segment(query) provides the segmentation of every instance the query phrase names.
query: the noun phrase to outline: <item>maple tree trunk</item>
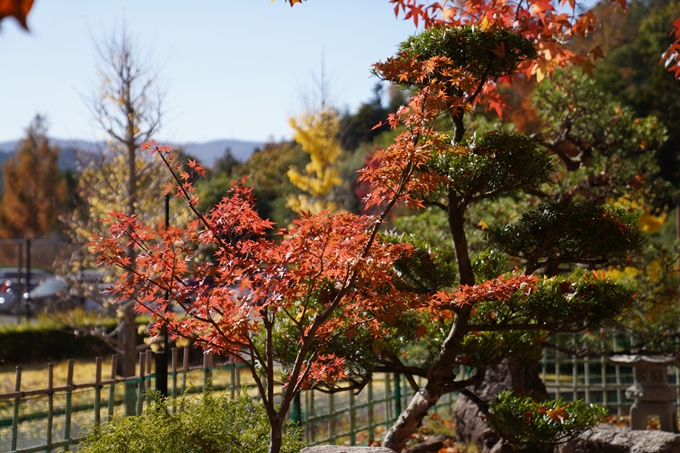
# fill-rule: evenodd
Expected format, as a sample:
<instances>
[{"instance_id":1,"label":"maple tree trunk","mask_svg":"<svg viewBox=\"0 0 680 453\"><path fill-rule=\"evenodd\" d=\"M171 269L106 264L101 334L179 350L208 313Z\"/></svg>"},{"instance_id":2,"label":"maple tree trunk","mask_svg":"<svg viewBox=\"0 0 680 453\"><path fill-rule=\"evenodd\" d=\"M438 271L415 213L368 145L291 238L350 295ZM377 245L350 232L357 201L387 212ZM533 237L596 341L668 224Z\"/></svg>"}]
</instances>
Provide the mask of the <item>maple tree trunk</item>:
<instances>
[{"instance_id":1,"label":"maple tree trunk","mask_svg":"<svg viewBox=\"0 0 680 453\"><path fill-rule=\"evenodd\" d=\"M276 421L270 420L270 443L268 453L279 453L281 449L283 436L282 433L282 421L277 419Z\"/></svg>"}]
</instances>

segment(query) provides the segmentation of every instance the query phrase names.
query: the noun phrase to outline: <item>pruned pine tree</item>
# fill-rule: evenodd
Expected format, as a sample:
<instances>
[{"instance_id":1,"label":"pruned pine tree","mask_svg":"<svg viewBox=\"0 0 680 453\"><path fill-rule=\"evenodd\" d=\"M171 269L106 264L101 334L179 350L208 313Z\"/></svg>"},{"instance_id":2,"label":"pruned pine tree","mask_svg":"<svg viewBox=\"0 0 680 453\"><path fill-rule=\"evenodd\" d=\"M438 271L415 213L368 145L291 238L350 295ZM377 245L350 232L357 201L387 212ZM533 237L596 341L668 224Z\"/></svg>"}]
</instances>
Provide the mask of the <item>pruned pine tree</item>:
<instances>
[{"instance_id":1,"label":"pruned pine tree","mask_svg":"<svg viewBox=\"0 0 680 453\"><path fill-rule=\"evenodd\" d=\"M480 398L474 391L488 368L507 358L536 360L542 339L549 332L572 332L599 327L632 304L632 291L582 268L571 276L556 275L559 267L576 264L595 269L638 250L644 240L634 217L624 209L574 197L558 200L544 199L515 221L489 229L486 239L489 251L475 255L468 241L471 211L477 204L490 203L506 195L527 197L548 185L557 165L550 153L529 136L495 130L476 135L466 129L466 118L487 81L512 74L521 63L536 56L532 43L504 27L433 27L402 43L398 55L376 66L376 73L388 81L416 86L420 93L431 93L429 101L438 112L451 118L451 130L432 129L419 137L413 151L428 154L416 168L413 179L439 182L421 193L422 205L441 211L450 236L453 260L446 261L446 255L432 256L432 245L404 237L420 250L420 259L398 262L406 284L419 293L430 295L430 315L405 316L402 322L410 328L420 347L428 351L420 360L405 358L392 346L373 370L393 370L405 374L414 388L414 397L387 434L383 445L399 451L427 413L443 394L456 390L475 403L508 448L530 448L540 452L565 439L558 422L548 429L528 412L521 431L513 432L504 421L507 409L521 402L505 394L493 403ZM390 118L395 126L403 127L407 136L420 112L412 106L410 111ZM379 169L363 173L370 180L389 177ZM566 405L565 416L578 418L579 405ZM520 267L512 274L506 274L508 254ZM455 376L460 365L471 367L471 378ZM601 420L601 411L583 406L593 421ZM390 149L378 155L383 162L393 157ZM417 376L428 379L421 389L414 383ZM423 101L418 107L425 112L427 104Z\"/></svg>"}]
</instances>

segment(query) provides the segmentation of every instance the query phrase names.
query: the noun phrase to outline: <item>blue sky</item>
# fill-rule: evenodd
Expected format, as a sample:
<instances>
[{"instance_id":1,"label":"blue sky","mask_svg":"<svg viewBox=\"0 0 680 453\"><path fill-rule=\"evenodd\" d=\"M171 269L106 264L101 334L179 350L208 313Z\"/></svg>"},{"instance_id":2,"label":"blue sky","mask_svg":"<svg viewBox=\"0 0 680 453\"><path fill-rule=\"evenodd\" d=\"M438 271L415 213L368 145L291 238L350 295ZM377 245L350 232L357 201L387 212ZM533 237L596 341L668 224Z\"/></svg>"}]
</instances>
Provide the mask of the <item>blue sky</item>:
<instances>
[{"instance_id":1,"label":"blue sky","mask_svg":"<svg viewBox=\"0 0 680 453\"><path fill-rule=\"evenodd\" d=\"M304 93L313 90L313 77L320 74L323 60L334 103L339 108L352 110L371 97L371 89L378 80L370 76L370 65L393 54L398 43L415 31L413 23L395 18L388 0L309 0L292 8L282 0L203 0L196 2L181 0L36 0L28 19L30 34L23 31L12 18L3 20L0 31L0 142L22 138L26 127L37 112L48 116L50 136L65 139L100 139L104 136L96 127L81 95L88 95L96 84L94 41L112 33L124 21L142 49L150 49L148 64L161 70L160 82L165 88L165 122L157 140L187 143L224 138L261 141L291 137L287 117L300 111Z\"/></svg>"}]
</instances>

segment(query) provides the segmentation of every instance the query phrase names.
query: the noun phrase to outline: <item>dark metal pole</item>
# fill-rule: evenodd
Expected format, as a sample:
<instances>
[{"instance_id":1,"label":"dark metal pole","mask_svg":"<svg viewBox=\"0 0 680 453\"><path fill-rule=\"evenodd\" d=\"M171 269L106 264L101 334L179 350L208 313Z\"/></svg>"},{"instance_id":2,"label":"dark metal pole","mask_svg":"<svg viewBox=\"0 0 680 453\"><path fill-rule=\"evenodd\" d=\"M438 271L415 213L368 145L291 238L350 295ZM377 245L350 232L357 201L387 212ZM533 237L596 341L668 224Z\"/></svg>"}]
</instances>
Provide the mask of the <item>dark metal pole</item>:
<instances>
[{"instance_id":1,"label":"dark metal pole","mask_svg":"<svg viewBox=\"0 0 680 453\"><path fill-rule=\"evenodd\" d=\"M164 322L161 328L161 333L163 340L162 351L161 349L155 354L156 368L156 388L164 397L168 397L168 375L167 371L168 367L168 363L169 343L166 323ZM165 194L165 228L169 228L169 206L170 194ZM167 302L169 296L167 291L165 297Z\"/></svg>"},{"instance_id":2,"label":"dark metal pole","mask_svg":"<svg viewBox=\"0 0 680 453\"><path fill-rule=\"evenodd\" d=\"M30 284L31 274L31 239L26 239L26 278L24 284L24 291L21 295L23 300L23 294L27 294L26 301L26 319L27 323L30 322L31 310Z\"/></svg>"},{"instance_id":3,"label":"dark metal pole","mask_svg":"<svg viewBox=\"0 0 680 453\"><path fill-rule=\"evenodd\" d=\"M16 288L12 289L12 291L17 292L16 296L17 316L17 321L19 325L21 322L23 299L22 295L18 294L20 281L19 281ZM19 276L22 274L23 266L23 243L18 241L18 269L17 269Z\"/></svg>"}]
</instances>

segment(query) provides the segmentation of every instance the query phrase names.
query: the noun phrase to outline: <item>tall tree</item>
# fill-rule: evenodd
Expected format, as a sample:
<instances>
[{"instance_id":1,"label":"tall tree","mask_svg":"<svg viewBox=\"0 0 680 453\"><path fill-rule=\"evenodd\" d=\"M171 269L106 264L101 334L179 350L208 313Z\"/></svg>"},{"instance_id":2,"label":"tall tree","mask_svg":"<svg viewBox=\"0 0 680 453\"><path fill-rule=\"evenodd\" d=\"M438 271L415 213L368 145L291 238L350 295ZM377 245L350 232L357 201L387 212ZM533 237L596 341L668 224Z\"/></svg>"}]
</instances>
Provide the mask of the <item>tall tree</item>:
<instances>
[{"instance_id":1,"label":"tall tree","mask_svg":"<svg viewBox=\"0 0 680 453\"><path fill-rule=\"evenodd\" d=\"M288 196L288 207L299 213L304 211L316 213L325 210L334 211L338 209L338 204L330 198L331 190L343 182L339 177L338 162L342 153L338 137L340 129L340 121L338 111L323 102L319 108L311 111L306 110L298 117L294 117L289 120L289 124L294 130L293 138L309 156L310 162L306 164L302 172L293 167L288 170L287 175L293 185L305 193L297 195L293 194Z\"/></svg>"},{"instance_id":2,"label":"tall tree","mask_svg":"<svg viewBox=\"0 0 680 453\"><path fill-rule=\"evenodd\" d=\"M86 100L93 116L107 137L107 146L100 159L95 159L85 171L80 181L81 195L85 203L81 218L75 217L71 220L73 237L84 245L90 242L91 237L98 234L102 219L113 206L122 207L128 215L156 219L161 218L163 179L158 177L158 163L145 154L140 154L140 145L157 133L161 125L163 110L163 94L158 85L157 75L147 65L146 55L142 54L124 25L95 47L98 55L98 86ZM115 341L109 341L121 356L121 367L123 376L134 376L137 354L134 300L120 301L116 311L119 318ZM125 251L126 258L134 269L136 261L136 252L130 244ZM88 250L84 249L77 255L76 260L87 260Z\"/></svg>"},{"instance_id":3,"label":"tall tree","mask_svg":"<svg viewBox=\"0 0 680 453\"><path fill-rule=\"evenodd\" d=\"M295 216L295 212L286 206L288 196L296 193L297 189L290 181L286 173L290 168L303 166L307 162L307 157L300 147L292 142L283 142L279 143L267 143L260 149L255 150L248 160L232 167L230 174L219 171L209 172L207 178L199 180L196 187L200 202L199 209L203 212L219 203L223 196L230 189L232 181L248 176L247 184L253 187L256 195L256 210L262 218L268 218L279 224L289 224Z\"/></svg>"},{"instance_id":4,"label":"tall tree","mask_svg":"<svg viewBox=\"0 0 680 453\"><path fill-rule=\"evenodd\" d=\"M37 238L54 231L58 224L62 206L66 197L66 182L60 179L58 165L59 147L50 145L47 136L46 120L43 116L37 115L26 130L26 137L18 143L16 153L3 164L3 186L1 211L2 217L1 234L5 237L16 237Z\"/></svg>"},{"instance_id":5,"label":"tall tree","mask_svg":"<svg viewBox=\"0 0 680 453\"><path fill-rule=\"evenodd\" d=\"M214 165L212 170L218 173L222 173L226 175L231 175L234 168L240 164L240 161L232 154L231 148L227 147L224 151L223 155L217 159Z\"/></svg>"}]
</instances>

